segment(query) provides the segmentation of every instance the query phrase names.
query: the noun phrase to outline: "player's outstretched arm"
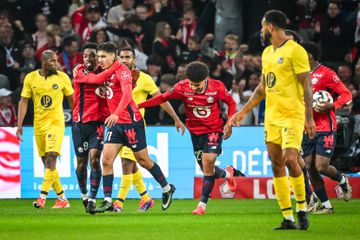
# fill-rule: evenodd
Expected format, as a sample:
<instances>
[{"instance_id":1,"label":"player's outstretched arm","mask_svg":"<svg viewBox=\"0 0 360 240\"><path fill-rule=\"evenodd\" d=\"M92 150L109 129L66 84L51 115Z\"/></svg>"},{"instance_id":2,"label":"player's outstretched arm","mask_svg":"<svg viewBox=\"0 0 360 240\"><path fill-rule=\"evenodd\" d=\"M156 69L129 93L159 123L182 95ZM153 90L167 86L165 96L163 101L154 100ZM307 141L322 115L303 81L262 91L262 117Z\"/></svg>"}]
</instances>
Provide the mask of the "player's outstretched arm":
<instances>
[{"instance_id":1,"label":"player's outstretched arm","mask_svg":"<svg viewBox=\"0 0 360 240\"><path fill-rule=\"evenodd\" d=\"M18 126L16 134L18 139L22 141L23 129L23 122L28 108L29 98L21 97L18 107L18 122L17 124Z\"/></svg>"},{"instance_id":2,"label":"player's outstretched arm","mask_svg":"<svg viewBox=\"0 0 360 240\"><path fill-rule=\"evenodd\" d=\"M165 112L169 114L174 121L174 124L178 132L180 132L181 129L181 132L182 136L185 132L185 126L176 113L171 105L168 101L165 102L160 104L161 108L163 108ZM159 92L157 92L153 94L152 97L155 97L161 95L161 93Z\"/></svg>"},{"instance_id":3,"label":"player's outstretched arm","mask_svg":"<svg viewBox=\"0 0 360 240\"><path fill-rule=\"evenodd\" d=\"M161 94L148 100L139 104L138 105L139 108L146 108L150 107L157 106L169 100L170 99L166 98L166 94Z\"/></svg>"},{"instance_id":4,"label":"player's outstretched arm","mask_svg":"<svg viewBox=\"0 0 360 240\"><path fill-rule=\"evenodd\" d=\"M298 81L303 85L304 92L305 110L305 130L310 138L314 138L316 131L316 126L313 117L313 110L312 106L313 98L313 94L310 77L310 73L309 72L305 72L303 73L297 74Z\"/></svg>"},{"instance_id":5,"label":"player's outstretched arm","mask_svg":"<svg viewBox=\"0 0 360 240\"><path fill-rule=\"evenodd\" d=\"M111 67L105 70L98 74L92 73L91 72L84 76L75 78L74 82L78 83L93 84L100 84L108 80L111 76L121 65L121 63L117 61L115 61L114 64L111 65Z\"/></svg>"},{"instance_id":6,"label":"player's outstretched arm","mask_svg":"<svg viewBox=\"0 0 360 240\"><path fill-rule=\"evenodd\" d=\"M229 125L234 126L239 126L241 121L244 119L248 112L260 103L265 96L265 82L262 74L262 79L261 83L257 86L250 98L243 108L238 112L233 115L228 123Z\"/></svg>"}]
</instances>

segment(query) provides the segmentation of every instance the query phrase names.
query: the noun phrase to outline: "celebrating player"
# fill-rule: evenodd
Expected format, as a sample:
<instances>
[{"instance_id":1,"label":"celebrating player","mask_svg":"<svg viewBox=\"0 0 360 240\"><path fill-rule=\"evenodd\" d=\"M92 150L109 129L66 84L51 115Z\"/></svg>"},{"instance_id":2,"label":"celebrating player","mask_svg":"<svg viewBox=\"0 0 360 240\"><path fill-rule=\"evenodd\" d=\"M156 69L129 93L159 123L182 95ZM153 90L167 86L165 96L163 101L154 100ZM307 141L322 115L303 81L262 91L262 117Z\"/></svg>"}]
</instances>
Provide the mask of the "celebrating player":
<instances>
[{"instance_id":1,"label":"celebrating player","mask_svg":"<svg viewBox=\"0 0 360 240\"><path fill-rule=\"evenodd\" d=\"M107 107L106 96L104 87L94 84L90 84L78 83L75 79L74 84L74 104L72 133L75 152L77 159L77 166L76 173L83 203L86 211L92 214L95 214L96 203L95 201L100 182L101 176L100 155L103 147L104 121L108 115ZM83 78L90 72L98 72L97 66L96 53L97 45L93 43L86 43L82 49L84 63L77 66L74 70L74 78ZM87 173L88 159L90 159L91 172L90 173L90 196L88 196L87 187Z\"/></svg>"},{"instance_id":2,"label":"celebrating player","mask_svg":"<svg viewBox=\"0 0 360 240\"><path fill-rule=\"evenodd\" d=\"M308 134L304 133L302 145L303 154L309 173L311 182L315 192L322 204L319 207L316 203L308 209L318 214L326 214L335 212L327 196L326 190L322 178L320 174L324 175L338 182L344 194L344 201L350 201L352 194L352 189L346 176L341 174L335 167L329 164L335 148L337 123L336 121L335 110L347 103L351 103L352 97L350 92L338 77L334 71L322 65L319 61L321 55L319 46L313 42L304 42L302 45L308 53L310 62L312 86L314 93L321 90L329 91L333 97L338 96L334 102L320 102L316 104L313 114L316 125L316 133L315 138L310 139Z\"/></svg>"},{"instance_id":3,"label":"celebrating player","mask_svg":"<svg viewBox=\"0 0 360 240\"><path fill-rule=\"evenodd\" d=\"M163 191L162 202L162 209L165 210L170 206L175 188L172 184L168 184L166 179L159 166L149 158L146 141L144 123L141 115L132 97L132 83L131 71L124 65L116 61L116 55L117 49L114 44L107 42L98 46L98 51L97 55L99 64L106 70L99 74L90 73L85 77L77 81L89 84L100 84L104 82L107 92L107 102L111 115L105 120L105 124L109 127L105 140L102 162L103 162L103 179L104 201L97 211L101 212L113 210L113 206L111 197L113 180L113 163L117 155L123 146L129 147L133 152L136 159L142 167L148 170L161 186Z\"/></svg>"},{"instance_id":4,"label":"celebrating player","mask_svg":"<svg viewBox=\"0 0 360 240\"><path fill-rule=\"evenodd\" d=\"M206 211L206 206L216 178L226 178L231 191L236 191L236 183L233 177L234 173L234 169L229 167L225 170L221 169L215 165L216 158L222 152L222 139L228 139L231 135L231 126L226 124L223 128L224 123L220 116L219 100L225 102L228 106L228 112L229 120L236 110L236 103L228 93L223 82L209 78L209 71L206 65L200 62L192 62L186 68L186 75L188 78L176 84L173 89L166 93L155 97L138 105L141 108L155 106L165 102L171 99L178 99L184 102L187 116L186 125L190 132L196 159L204 174L201 200L197 207L192 213L196 215L203 215Z\"/></svg>"},{"instance_id":5,"label":"celebrating player","mask_svg":"<svg viewBox=\"0 0 360 240\"><path fill-rule=\"evenodd\" d=\"M30 97L34 103L34 133L38 152L45 166L45 171L43 181L41 187L41 193L39 198L33 204L35 208L44 208L46 199L51 187L53 188L58 197L53 208L69 208L70 204L65 195L60 182L59 172L56 168L56 160L60 152L65 129L65 124L63 108L63 97L65 96L69 104L71 109L73 109L73 90L70 79L65 73L57 70L58 60L56 53L50 50L45 50L41 56L42 68L38 70L29 73L25 78L18 109L18 124L17 135L20 140L23 133L23 122L28 106Z\"/></svg>"},{"instance_id":6,"label":"celebrating player","mask_svg":"<svg viewBox=\"0 0 360 240\"><path fill-rule=\"evenodd\" d=\"M154 205L154 202L147 192L143 181L141 171L137 168L136 159L130 148L124 146L120 151L120 155L122 162L123 176L122 176L120 189L118 194L118 198L114 203L114 211L119 212L123 211L123 204L127 194L133 182L141 198L139 205L139 211L146 211ZM154 96L161 95L158 88L150 76L136 69L135 51L130 47L125 47L120 50L120 61L132 71L132 75L133 81L136 81L136 86L133 90L132 93L135 103L143 102L147 99L148 95ZM176 127L178 131L181 129L181 133L184 135L185 127L169 103L167 102L161 105L164 110L174 119ZM141 108L140 113L144 116L145 111Z\"/></svg>"},{"instance_id":7,"label":"celebrating player","mask_svg":"<svg viewBox=\"0 0 360 240\"><path fill-rule=\"evenodd\" d=\"M298 156L301 145L304 127L305 123L305 130L310 138L315 137L315 123L313 119L312 108L312 91L309 72L310 70L308 58L305 50L298 44L291 40L287 39L285 31L287 17L281 11L273 10L266 12L262 21L262 27L261 31L264 40L272 43L263 51L262 60L262 81L256 89L244 108L234 115L230 122L233 125L239 125L241 121L252 108L258 104L266 96L265 119L265 140L267 148L272 164L272 168L274 176L274 186L278 202L282 211L284 219L280 226L274 228L275 230L288 229L296 229L291 203L290 194L290 184L285 169L286 166L290 176L290 180L295 196L299 229L307 229L309 225L306 209L304 176L298 162Z\"/></svg>"}]
</instances>

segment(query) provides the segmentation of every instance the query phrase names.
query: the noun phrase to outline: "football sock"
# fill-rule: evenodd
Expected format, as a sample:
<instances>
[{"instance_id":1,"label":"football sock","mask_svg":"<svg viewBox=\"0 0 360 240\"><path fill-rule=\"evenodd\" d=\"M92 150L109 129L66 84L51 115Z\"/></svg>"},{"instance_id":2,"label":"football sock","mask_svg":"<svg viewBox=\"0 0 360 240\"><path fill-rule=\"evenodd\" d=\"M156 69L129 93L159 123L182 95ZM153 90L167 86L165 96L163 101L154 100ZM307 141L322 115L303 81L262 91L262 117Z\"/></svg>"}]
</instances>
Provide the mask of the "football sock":
<instances>
[{"instance_id":1,"label":"football sock","mask_svg":"<svg viewBox=\"0 0 360 240\"><path fill-rule=\"evenodd\" d=\"M198 206L202 206L204 210L205 209L206 211L206 208L207 204L203 202L199 202Z\"/></svg>"},{"instance_id":2,"label":"football sock","mask_svg":"<svg viewBox=\"0 0 360 240\"><path fill-rule=\"evenodd\" d=\"M289 180L287 176L283 176L285 177L274 177L273 179L274 183L274 187L278 203L282 212L283 217L286 219L290 220L291 218L294 219L293 214L290 196L290 185Z\"/></svg>"},{"instance_id":3,"label":"football sock","mask_svg":"<svg viewBox=\"0 0 360 240\"><path fill-rule=\"evenodd\" d=\"M164 186L165 188L168 184L168 183L163 173L157 163L154 162L154 165L149 171L157 182L160 184L164 191Z\"/></svg>"},{"instance_id":4,"label":"football sock","mask_svg":"<svg viewBox=\"0 0 360 240\"><path fill-rule=\"evenodd\" d=\"M303 167L302 171L303 171L305 185L306 197L306 202L309 203L310 201L311 196L312 194L312 190L311 190L309 181L308 174L306 167Z\"/></svg>"},{"instance_id":5,"label":"football sock","mask_svg":"<svg viewBox=\"0 0 360 240\"><path fill-rule=\"evenodd\" d=\"M127 174L129 175L124 175L122 176L120 189L118 193L118 199L122 199L123 201L125 200L131 186L133 181L133 174Z\"/></svg>"},{"instance_id":6,"label":"football sock","mask_svg":"<svg viewBox=\"0 0 360 240\"><path fill-rule=\"evenodd\" d=\"M147 201L151 198L150 197L147 191L144 183L143 180L141 171L138 169L133 175L133 183L136 189L140 195L143 200Z\"/></svg>"},{"instance_id":7,"label":"football sock","mask_svg":"<svg viewBox=\"0 0 360 240\"><path fill-rule=\"evenodd\" d=\"M79 169L76 170L76 174L78 182L79 187L82 194L86 194L87 192L87 168L83 167L85 168Z\"/></svg>"},{"instance_id":8,"label":"football sock","mask_svg":"<svg viewBox=\"0 0 360 240\"><path fill-rule=\"evenodd\" d=\"M326 191L324 186L319 186L321 187L318 187L315 189L314 190L317 196L320 200L322 203L328 201L328 199Z\"/></svg>"},{"instance_id":9,"label":"football sock","mask_svg":"<svg viewBox=\"0 0 360 240\"><path fill-rule=\"evenodd\" d=\"M55 179L56 174L55 171L48 168L46 168L45 171L43 181L41 187L41 192L40 197L44 199L46 199L46 198Z\"/></svg>"},{"instance_id":10,"label":"football sock","mask_svg":"<svg viewBox=\"0 0 360 240\"><path fill-rule=\"evenodd\" d=\"M212 176L204 176L203 180L202 189L202 194L201 199L200 201L206 204L207 203L211 193L215 180L215 176L214 175Z\"/></svg>"},{"instance_id":11,"label":"football sock","mask_svg":"<svg viewBox=\"0 0 360 240\"><path fill-rule=\"evenodd\" d=\"M55 178L52 186L59 199L66 200L66 197L62 187L62 185L60 181L60 177L59 173L57 169L54 170L55 174Z\"/></svg>"},{"instance_id":12,"label":"football sock","mask_svg":"<svg viewBox=\"0 0 360 240\"><path fill-rule=\"evenodd\" d=\"M100 183L101 177L101 171L96 171L91 170L90 177L90 198L92 199L96 199L96 197Z\"/></svg>"},{"instance_id":13,"label":"football sock","mask_svg":"<svg viewBox=\"0 0 360 240\"><path fill-rule=\"evenodd\" d=\"M112 199L111 198L112 192L112 187L114 175L112 174L104 176L103 177L103 190L105 199L108 198Z\"/></svg>"},{"instance_id":14,"label":"football sock","mask_svg":"<svg viewBox=\"0 0 360 240\"><path fill-rule=\"evenodd\" d=\"M326 208L333 208L329 200L325 201L327 202L322 202L322 205Z\"/></svg>"},{"instance_id":15,"label":"football sock","mask_svg":"<svg viewBox=\"0 0 360 240\"><path fill-rule=\"evenodd\" d=\"M305 211L307 210L306 205L305 195L305 191L304 176L302 172L301 175L297 177L291 177L290 175L290 181L294 192L296 203L296 211Z\"/></svg>"},{"instance_id":16,"label":"football sock","mask_svg":"<svg viewBox=\"0 0 360 240\"><path fill-rule=\"evenodd\" d=\"M82 194L81 192L81 196L82 200L87 200L89 198L88 194Z\"/></svg>"},{"instance_id":17,"label":"football sock","mask_svg":"<svg viewBox=\"0 0 360 240\"><path fill-rule=\"evenodd\" d=\"M215 169L214 177L217 178L225 178L227 174L226 174L227 172L223 169L222 169L217 166L214 167Z\"/></svg>"}]
</instances>

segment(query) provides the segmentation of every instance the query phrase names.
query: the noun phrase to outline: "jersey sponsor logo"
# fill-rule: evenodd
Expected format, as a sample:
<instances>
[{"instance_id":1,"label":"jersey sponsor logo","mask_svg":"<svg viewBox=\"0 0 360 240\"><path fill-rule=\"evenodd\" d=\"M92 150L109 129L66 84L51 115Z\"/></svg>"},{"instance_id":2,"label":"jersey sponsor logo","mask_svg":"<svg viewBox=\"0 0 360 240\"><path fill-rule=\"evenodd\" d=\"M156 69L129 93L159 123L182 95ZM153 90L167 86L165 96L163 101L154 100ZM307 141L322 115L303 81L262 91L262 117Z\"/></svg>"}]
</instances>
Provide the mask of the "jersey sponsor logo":
<instances>
[{"instance_id":1,"label":"jersey sponsor logo","mask_svg":"<svg viewBox=\"0 0 360 240\"><path fill-rule=\"evenodd\" d=\"M125 133L128 139L129 144L132 144L133 145L138 142L136 139L136 133L134 128L132 128L130 129L124 130Z\"/></svg>"},{"instance_id":2,"label":"jersey sponsor logo","mask_svg":"<svg viewBox=\"0 0 360 240\"><path fill-rule=\"evenodd\" d=\"M319 79L315 77L311 79L311 82L313 85L317 84L318 80Z\"/></svg>"},{"instance_id":3,"label":"jersey sponsor logo","mask_svg":"<svg viewBox=\"0 0 360 240\"><path fill-rule=\"evenodd\" d=\"M205 106L195 106L193 109L193 114L198 118L205 118L209 117L211 113L211 109Z\"/></svg>"},{"instance_id":4,"label":"jersey sponsor logo","mask_svg":"<svg viewBox=\"0 0 360 240\"><path fill-rule=\"evenodd\" d=\"M273 72L269 72L266 77L266 84L268 88L270 88L274 87L274 86L276 83L276 77L274 73Z\"/></svg>"},{"instance_id":5,"label":"jersey sponsor logo","mask_svg":"<svg viewBox=\"0 0 360 240\"><path fill-rule=\"evenodd\" d=\"M52 98L50 96L46 95L45 95L43 96L42 96L40 100L41 104L44 108L47 108L51 106L52 104Z\"/></svg>"},{"instance_id":6,"label":"jersey sponsor logo","mask_svg":"<svg viewBox=\"0 0 360 240\"><path fill-rule=\"evenodd\" d=\"M207 98L207 102L209 103L213 103L214 102L214 98L210 96L210 97Z\"/></svg>"},{"instance_id":7,"label":"jersey sponsor logo","mask_svg":"<svg viewBox=\"0 0 360 240\"><path fill-rule=\"evenodd\" d=\"M125 79L130 78L131 75L128 73L130 72L124 71L120 73L122 74L121 75L120 78L124 80Z\"/></svg>"},{"instance_id":8,"label":"jersey sponsor logo","mask_svg":"<svg viewBox=\"0 0 360 240\"><path fill-rule=\"evenodd\" d=\"M101 98L106 99L112 99L113 95L113 91L112 91L111 87L107 86L100 86L96 88L95 93L95 94Z\"/></svg>"},{"instance_id":9,"label":"jersey sponsor logo","mask_svg":"<svg viewBox=\"0 0 360 240\"><path fill-rule=\"evenodd\" d=\"M207 95L212 96L217 94L217 91L213 92L206 92L205 95Z\"/></svg>"},{"instance_id":10,"label":"jersey sponsor logo","mask_svg":"<svg viewBox=\"0 0 360 240\"><path fill-rule=\"evenodd\" d=\"M53 84L52 87L55 91L56 90L60 87L56 84Z\"/></svg>"}]
</instances>

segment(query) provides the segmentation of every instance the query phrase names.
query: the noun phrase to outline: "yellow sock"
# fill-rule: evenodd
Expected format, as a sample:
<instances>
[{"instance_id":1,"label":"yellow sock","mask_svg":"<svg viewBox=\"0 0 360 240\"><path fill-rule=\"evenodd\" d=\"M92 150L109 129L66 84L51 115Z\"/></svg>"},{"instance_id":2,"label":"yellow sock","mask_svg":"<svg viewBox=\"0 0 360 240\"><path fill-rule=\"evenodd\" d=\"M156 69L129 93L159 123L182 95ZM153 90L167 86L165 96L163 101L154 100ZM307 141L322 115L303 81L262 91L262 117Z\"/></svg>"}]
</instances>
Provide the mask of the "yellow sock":
<instances>
[{"instance_id":1,"label":"yellow sock","mask_svg":"<svg viewBox=\"0 0 360 240\"><path fill-rule=\"evenodd\" d=\"M55 171L55 178L52 186L54 190L58 197L58 198L63 199L65 198L66 199L62 186L61 182L60 181L60 177L59 173L57 169L53 170Z\"/></svg>"},{"instance_id":2,"label":"yellow sock","mask_svg":"<svg viewBox=\"0 0 360 240\"><path fill-rule=\"evenodd\" d=\"M274 187L277 198L278 203L282 211L282 214L285 219L293 219L293 214L291 202L290 193L290 184L287 176L283 176L285 177L274 177L273 179L274 183Z\"/></svg>"},{"instance_id":3,"label":"yellow sock","mask_svg":"<svg viewBox=\"0 0 360 240\"><path fill-rule=\"evenodd\" d=\"M139 168L137 172L133 174L133 182L136 189L140 195L142 200L148 201L150 198L149 194L147 193L145 185L143 181L142 175L140 169L139 171Z\"/></svg>"},{"instance_id":4,"label":"yellow sock","mask_svg":"<svg viewBox=\"0 0 360 240\"><path fill-rule=\"evenodd\" d=\"M120 199L125 200L129 190L132 184L133 180L133 174L128 174L130 175L123 175L123 176L121 180L121 184L120 189L118 195L118 199Z\"/></svg>"},{"instance_id":5,"label":"yellow sock","mask_svg":"<svg viewBox=\"0 0 360 240\"><path fill-rule=\"evenodd\" d=\"M46 168L45 171L43 181L41 187L41 192L40 197L44 199L46 199L47 196L54 181L55 177L55 171L48 168Z\"/></svg>"},{"instance_id":6,"label":"yellow sock","mask_svg":"<svg viewBox=\"0 0 360 240\"><path fill-rule=\"evenodd\" d=\"M290 177L290 181L294 192L296 202L296 210L299 211L306 211L307 207L306 209L305 193L305 189L304 176L302 172L301 175L297 177Z\"/></svg>"}]
</instances>

